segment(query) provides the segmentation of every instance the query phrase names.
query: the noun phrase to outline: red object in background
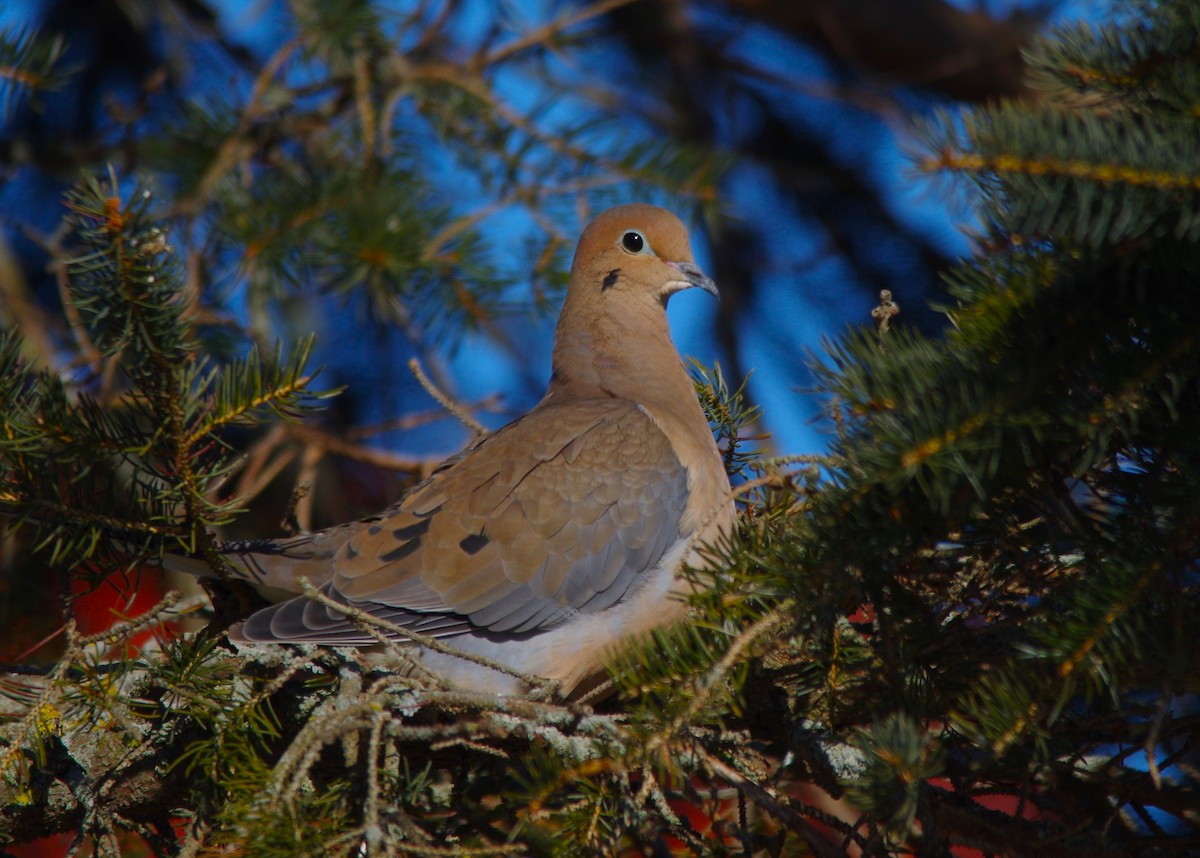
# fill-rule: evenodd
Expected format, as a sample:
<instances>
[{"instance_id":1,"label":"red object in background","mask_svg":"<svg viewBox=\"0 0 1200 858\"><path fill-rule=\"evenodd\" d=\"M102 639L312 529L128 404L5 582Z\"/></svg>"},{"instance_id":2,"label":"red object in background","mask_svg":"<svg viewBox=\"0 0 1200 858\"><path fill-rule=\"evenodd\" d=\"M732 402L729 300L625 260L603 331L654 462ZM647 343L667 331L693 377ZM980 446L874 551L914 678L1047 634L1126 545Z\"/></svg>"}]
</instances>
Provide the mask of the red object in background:
<instances>
[{"instance_id":1,"label":"red object in background","mask_svg":"<svg viewBox=\"0 0 1200 858\"><path fill-rule=\"evenodd\" d=\"M90 585L78 578L71 580L71 594L78 594L74 600L74 611L78 634L93 635L104 632L116 624L140 616L162 599L164 592L161 570L156 569L139 569L129 573L112 575L89 593ZM163 631L163 624L156 624L130 638L126 655L133 655L145 643Z\"/></svg>"},{"instance_id":2,"label":"red object in background","mask_svg":"<svg viewBox=\"0 0 1200 858\"><path fill-rule=\"evenodd\" d=\"M59 834L21 845L5 845L6 853L14 858L64 858L75 839L74 834ZM122 832L117 835L121 858L155 858L155 853L141 837L129 832ZM82 854L94 854L87 851L86 846Z\"/></svg>"},{"instance_id":3,"label":"red object in background","mask_svg":"<svg viewBox=\"0 0 1200 858\"><path fill-rule=\"evenodd\" d=\"M0 599L8 601L0 615L4 632L0 637L0 663L30 662L43 664L55 659L62 650L64 628L62 614L60 573L47 572L37 584L0 579ZM121 622L140 616L162 599L165 591L161 572L156 569L142 569L126 574L114 574L97 586L73 575L70 582L77 633L86 636L100 634ZM131 638L124 653L113 653L113 657L133 655L153 637L176 632L175 623L150 624Z\"/></svg>"},{"instance_id":4,"label":"red object in background","mask_svg":"<svg viewBox=\"0 0 1200 858\"><path fill-rule=\"evenodd\" d=\"M74 839L74 834L61 834L50 837L46 837L30 843L15 845L8 845L4 847L7 853L17 858L61 858L66 855Z\"/></svg>"},{"instance_id":5,"label":"red object in background","mask_svg":"<svg viewBox=\"0 0 1200 858\"><path fill-rule=\"evenodd\" d=\"M73 602L78 634L88 636L102 633L116 624L140 615L155 605L165 595L161 573L156 569L141 569L132 573L114 575L95 588L80 578L72 578L70 590L78 595ZM62 632L61 622L57 632L48 636L38 631L40 624L32 620L24 629L20 623L16 629L9 629L2 642L4 660L26 658L47 643L56 643ZM4 852L16 858L63 858L75 841L75 833L65 833L42 838L28 843L4 845ZM175 625L158 623L134 635L127 643L125 653L112 652L112 657L134 655L139 648L156 636L173 631ZM154 853L140 837L131 833L124 833L120 836L122 856L152 858ZM52 578L47 578L47 611L56 600L53 594L59 590Z\"/></svg>"},{"instance_id":6,"label":"red object in background","mask_svg":"<svg viewBox=\"0 0 1200 858\"><path fill-rule=\"evenodd\" d=\"M714 841L731 849L738 846L738 840L722 835L715 821L724 819L738 820L738 803L736 798L719 798L714 798L704 802L708 807L702 807L685 798L676 798L668 799L668 805L681 819L685 818L700 839ZM672 854L681 855L690 854L686 844L672 836L666 834L662 839ZM709 790L712 786L699 777L692 777L691 782L702 793Z\"/></svg>"},{"instance_id":7,"label":"red object in background","mask_svg":"<svg viewBox=\"0 0 1200 858\"><path fill-rule=\"evenodd\" d=\"M1029 821L1046 817L1034 803L1028 801L1022 802L1018 796L1007 793L996 792L992 794L974 795L971 800L980 806L1010 817L1017 817ZM985 858L985 853L980 849L962 845L952 845L949 852L956 858ZM934 778L929 781L930 785L952 792L957 791L948 778Z\"/></svg>"},{"instance_id":8,"label":"red object in background","mask_svg":"<svg viewBox=\"0 0 1200 858\"><path fill-rule=\"evenodd\" d=\"M873 605L868 602L858 607L855 611L847 615L847 620L853 624L869 624L875 622L875 611Z\"/></svg>"}]
</instances>

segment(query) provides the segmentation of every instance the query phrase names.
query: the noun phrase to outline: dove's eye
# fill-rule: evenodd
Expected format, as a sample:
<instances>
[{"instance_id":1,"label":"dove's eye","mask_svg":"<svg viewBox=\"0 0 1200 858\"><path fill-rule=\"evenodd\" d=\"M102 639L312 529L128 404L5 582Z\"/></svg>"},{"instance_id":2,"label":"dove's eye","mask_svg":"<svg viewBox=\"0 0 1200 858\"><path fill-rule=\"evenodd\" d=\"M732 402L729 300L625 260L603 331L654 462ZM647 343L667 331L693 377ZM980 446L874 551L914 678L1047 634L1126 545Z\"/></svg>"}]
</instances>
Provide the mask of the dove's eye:
<instances>
[{"instance_id":1,"label":"dove's eye","mask_svg":"<svg viewBox=\"0 0 1200 858\"><path fill-rule=\"evenodd\" d=\"M635 230L629 230L624 233L621 239L621 245L625 251L635 254L640 253L646 248L646 242L642 234Z\"/></svg>"}]
</instances>

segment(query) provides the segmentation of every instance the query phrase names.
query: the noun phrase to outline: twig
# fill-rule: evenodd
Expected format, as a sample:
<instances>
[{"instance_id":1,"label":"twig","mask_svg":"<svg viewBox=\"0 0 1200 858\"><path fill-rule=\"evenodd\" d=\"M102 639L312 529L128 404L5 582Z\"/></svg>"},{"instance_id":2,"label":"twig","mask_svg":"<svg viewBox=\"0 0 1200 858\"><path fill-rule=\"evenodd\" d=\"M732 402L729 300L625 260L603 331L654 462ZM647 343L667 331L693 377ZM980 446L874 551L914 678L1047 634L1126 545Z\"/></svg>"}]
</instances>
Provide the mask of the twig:
<instances>
[{"instance_id":1,"label":"twig","mask_svg":"<svg viewBox=\"0 0 1200 858\"><path fill-rule=\"evenodd\" d=\"M396 418L346 429L344 437L352 442L365 438L393 431L404 431L434 423L445 418L446 414L442 408L408 414ZM490 395L470 405L469 410L474 411L481 410L491 412L498 412L499 395Z\"/></svg>"},{"instance_id":2,"label":"twig","mask_svg":"<svg viewBox=\"0 0 1200 858\"><path fill-rule=\"evenodd\" d=\"M535 28L514 40L489 52L483 60L482 66L493 65L531 47L544 43L565 30L635 1L633 0L603 0L580 10L575 14L557 19Z\"/></svg>"},{"instance_id":3,"label":"twig","mask_svg":"<svg viewBox=\"0 0 1200 858\"><path fill-rule=\"evenodd\" d=\"M284 432L290 437L311 445L318 445L329 453L388 470L407 473L426 473L443 460L447 454L422 457L405 456L355 443L314 427L297 425L287 425ZM459 414L453 413L456 418L463 419Z\"/></svg>"},{"instance_id":4,"label":"twig","mask_svg":"<svg viewBox=\"0 0 1200 858\"><path fill-rule=\"evenodd\" d=\"M786 599L749 627L739 633L723 656L703 677L703 683L697 688L697 692L674 718L646 744L646 753L651 753L664 745L687 724L693 719L698 711L712 697L712 691L740 662L747 649L761 638L790 619L795 603L793 599Z\"/></svg>"},{"instance_id":5,"label":"twig","mask_svg":"<svg viewBox=\"0 0 1200 858\"><path fill-rule=\"evenodd\" d=\"M824 858L839 858L846 854L823 836L804 818L766 788L751 780L703 748L700 753L704 762L715 775L731 783L751 799L754 803L800 836L815 854Z\"/></svg>"},{"instance_id":6,"label":"twig","mask_svg":"<svg viewBox=\"0 0 1200 858\"><path fill-rule=\"evenodd\" d=\"M409 360L408 367L416 379L432 398L478 436L482 436L488 434L486 427L470 415L465 409L436 387L425 373L418 359L414 357Z\"/></svg>"},{"instance_id":7,"label":"twig","mask_svg":"<svg viewBox=\"0 0 1200 858\"><path fill-rule=\"evenodd\" d=\"M226 173L233 169L242 156L243 140L253 127L259 115L262 100L267 92L271 81L302 43L297 37L285 43L268 61L256 79L246 106L233 132L219 147L208 168L196 183L190 198L180 200L175 207L175 214L194 214L208 197L215 186Z\"/></svg>"}]
</instances>

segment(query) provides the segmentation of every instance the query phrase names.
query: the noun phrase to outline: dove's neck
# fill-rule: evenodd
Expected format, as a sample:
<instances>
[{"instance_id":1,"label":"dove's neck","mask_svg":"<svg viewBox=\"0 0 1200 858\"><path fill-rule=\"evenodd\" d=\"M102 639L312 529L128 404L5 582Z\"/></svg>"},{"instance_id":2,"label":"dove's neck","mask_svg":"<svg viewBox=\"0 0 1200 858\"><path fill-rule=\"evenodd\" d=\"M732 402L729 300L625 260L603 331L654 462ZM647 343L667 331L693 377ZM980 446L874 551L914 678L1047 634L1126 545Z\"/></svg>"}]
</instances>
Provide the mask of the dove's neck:
<instances>
[{"instance_id":1,"label":"dove's neck","mask_svg":"<svg viewBox=\"0 0 1200 858\"><path fill-rule=\"evenodd\" d=\"M603 312L576 314L566 307L555 335L552 376L549 391L551 398L601 398L609 396L630 400L644 406L663 405L674 408L689 404L699 411L692 383L671 340L664 307L658 302L648 302L641 306L626 305L618 317Z\"/></svg>"},{"instance_id":2,"label":"dove's neck","mask_svg":"<svg viewBox=\"0 0 1200 858\"><path fill-rule=\"evenodd\" d=\"M674 451L687 470L690 491L694 493L681 524L681 532L690 533L696 528L714 528L701 535L710 539L717 530L732 527L733 514L723 462L689 376L670 339L664 305L648 301L641 305L625 304L619 316L595 312L575 316L573 307L565 308L556 333L553 362L554 372L544 404L553 404L580 398L599 399L614 397L635 402L670 440Z\"/></svg>"}]
</instances>

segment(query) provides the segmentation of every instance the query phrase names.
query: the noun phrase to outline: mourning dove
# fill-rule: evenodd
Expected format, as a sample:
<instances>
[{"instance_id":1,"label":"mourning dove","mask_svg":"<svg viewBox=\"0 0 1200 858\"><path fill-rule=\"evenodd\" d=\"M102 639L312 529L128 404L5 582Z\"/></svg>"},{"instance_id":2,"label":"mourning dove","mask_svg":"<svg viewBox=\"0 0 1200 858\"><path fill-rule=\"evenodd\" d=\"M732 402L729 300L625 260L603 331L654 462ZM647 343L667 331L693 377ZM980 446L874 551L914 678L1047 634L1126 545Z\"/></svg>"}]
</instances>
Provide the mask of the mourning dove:
<instances>
[{"instance_id":1,"label":"mourning dove","mask_svg":"<svg viewBox=\"0 0 1200 858\"><path fill-rule=\"evenodd\" d=\"M558 681L564 694L601 669L603 653L615 643L681 617L687 586L676 576L682 564L703 565L697 549L731 528L734 514L728 477L690 380L671 342L665 310L670 295L694 286L716 295L715 285L694 262L686 229L673 213L640 203L608 209L586 226L575 253L565 302L555 333L551 379L546 395L530 413L475 442L379 516L293 538L226 545L232 575L275 592L298 593L304 576L327 597L526 674ZM229 632L236 641L365 646L377 642L339 613L301 594L258 611ZM481 692L519 692L517 679L467 660L424 648L423 663L454 685Z\"/></svg>"}]
</instances>

